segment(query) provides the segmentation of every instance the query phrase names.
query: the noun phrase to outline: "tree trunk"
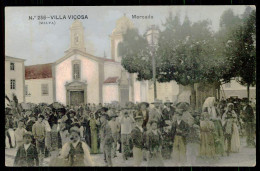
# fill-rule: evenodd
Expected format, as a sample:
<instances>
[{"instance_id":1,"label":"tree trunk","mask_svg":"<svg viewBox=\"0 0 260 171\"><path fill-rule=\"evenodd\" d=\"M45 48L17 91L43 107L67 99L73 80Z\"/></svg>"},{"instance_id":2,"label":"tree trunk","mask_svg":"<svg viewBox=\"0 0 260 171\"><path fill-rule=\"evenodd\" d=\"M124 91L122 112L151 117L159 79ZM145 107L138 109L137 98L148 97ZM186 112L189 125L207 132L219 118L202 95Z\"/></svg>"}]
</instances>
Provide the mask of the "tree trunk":
<instances>
[{"instance_id":1,"label":"tree trunk","mask_svg":"<svg viewBox=\"0 0 260 171\"><path fill-rule=\"evenodd\" d=\"M191 96L190 103L193 110L195 110L196 104L196 92L194 88L194 84L193 84L189 87L191 87Z\"/></svg>"},{"instance_id":2,"label":"tree trunk","mask_svg":"<svg viewBox=\"0 0 260 171\"><path fill-rule=\"evenodd\" d=\"M249 91L250 84L247 84L247 97L249 101L250 97L249 99L250 96L250 89Z\"/></svg>"}]
</instances>

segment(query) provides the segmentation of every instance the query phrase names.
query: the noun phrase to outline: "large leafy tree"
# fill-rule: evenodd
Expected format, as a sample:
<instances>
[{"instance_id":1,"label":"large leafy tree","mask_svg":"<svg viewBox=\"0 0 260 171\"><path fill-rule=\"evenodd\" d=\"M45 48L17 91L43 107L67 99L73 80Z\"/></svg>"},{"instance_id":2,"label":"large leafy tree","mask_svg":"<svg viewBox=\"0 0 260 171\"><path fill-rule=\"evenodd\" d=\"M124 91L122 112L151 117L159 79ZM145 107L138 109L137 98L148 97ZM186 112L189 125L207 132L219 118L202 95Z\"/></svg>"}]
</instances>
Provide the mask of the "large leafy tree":
<instances>
[{"instance_id":1,"label":"large leafy tree","mask_svg":"<svg viewBox=\"0 0 260 171\"><path fill-rule=\"evenodd\" d=\"M248 7L242 16L241 23L242 24L238 25L228 37L228 40L226 44L225 53L227 62L230 66L225 73L226 74L224 78L227 83L232 77L236 77L236 80L242 85L247 86L248 97L249 99L249 87L255 85L256 79L256 51L255 47L256 27L256 23L255 25L256 20L255 11Z\"/></svg>"},{"instance_id":2,"label":"large leafy tree","mask_svg":"<svg viewBox=\"0 0 260 171\"><path fill-rule=\"evenodd\" d=\"M122 60L121 62L123 67L130 73L137 73L137 79L140 80L148 80L152 78L152 60L150 51L147 40L146 40L145 36L139 34L137 29L128 29L124 35L123 36L123 40L120 44L119 49L119 53L122 54Z\"/></svg>"},{"instance_id":3,"label":"large leafy tree","mask_svg":"<svg viewBox=\"0 0 260 171\"><path fill-rule=\"evenodd\" d=\"M219 54L215 46L216 42L213 32L210 29L210 22L206 20L193 23L186 16L183 23L178 22L180 17L176 16L174 19L171 15L166 19L165 30L162 31L159 40L158 56L159 62L157 66L159 70L157 76L158 81L163 82L167 82L173 80L182 85L190 86L192 91L191 98L191 105L195 108L195 96L194 83L213 83L217 81L221 78L222 73L221 72L223 64L223 58L219 58ZM176 27L179 30L175 30Z\"/></svg>"}]
</instances>

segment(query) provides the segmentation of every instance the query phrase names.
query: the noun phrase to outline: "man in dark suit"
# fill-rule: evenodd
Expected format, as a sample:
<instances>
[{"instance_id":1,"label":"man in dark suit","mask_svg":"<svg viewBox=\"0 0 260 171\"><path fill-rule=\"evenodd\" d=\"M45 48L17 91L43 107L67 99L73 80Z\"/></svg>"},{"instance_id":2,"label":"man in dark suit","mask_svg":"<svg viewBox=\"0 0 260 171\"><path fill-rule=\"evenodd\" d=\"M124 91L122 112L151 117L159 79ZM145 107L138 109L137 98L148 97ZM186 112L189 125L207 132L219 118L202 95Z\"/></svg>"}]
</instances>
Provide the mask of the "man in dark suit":
<instances>
[{"instance_id":1,"label":"man in dark suit","mask_svg":"<svg viewBox=\"0 0 260 171\"><path fill-rule=\"evenodd\" d=\"M32 138L32 134L30 132L26 132L23 136L24 144L19 147L17 153L15 157L14 164L14 166L33 166L39 166L39 160L37 151L36 147L32 144L31 145Z\"/></svg>"},{"instance_id":2,"label":"man in dark suit","mask_svg":"<svg viewBox=\"0 0 260 171\"><path fill-rule=\"evenodd\" d=\"M250 105L248 99L245 99L243 102L244 107L243 110L242 115L243 113L243 117L242 117L245 124L245 127L247 138L246 140L248 148L249 147L255 147L254 135L255 133L255 118L253 109Z\"/></svg>"},{"instance_id":3,"label":"man in dark suit","mask_svg":"<svg viewBox=\"0 0 260 171\"><path fill-rule=\"evenodd\" d=\"M146 130L146 126L149 119L149 112L148 107L149 109L149 103L145 102L143 102L138 105L140 105L140 109L136 114L134 117L140 116L144 117L143 118L142 128Z\"/></svg>"},{"instance_id":4,"label":"man in dark suit","mask_svg":"<svg viewBox=\"0 0 260 171\"><path fill-rule=\"evenodd\" d=\"M162 112L163 114L163 119L166 120L172 120L172 117L173 119L175 109L170 105L174 104L168 100L164 103L165 107Z\"/></svg>"},{"instance_id":5,"label":"man in dark suit","mask_svg":"<svg viewBox=\"0 0 260 171\"><path fill-rule=\"evenodd\" d=\"M175 106L178 108L176 110L176 114L177 116L175 121L173 122L171 130L171 134L174 139L173 142L173 150L172 157L176 164L181 164L179 165L185 164L187 160L186 155L186 138L189 133L189 127L188 123L184 122L182 118L183 112L185 110L186 104L182 102Z\"/></svg>"},{"instance_id":6,"label":"man in dark suit","mask_svg":"<svg viewBox=\"0 0 260 171\"><path fill-rule=\"evenodd\" d=\"M144 131L142 127L143 123L143 117L141 116L137 116L135 117L136 125L131 132L131 137L133 141L133 150L134 166L140 166L142 162L143 158L143 150L142 152L144 145L144 137L143 135Z\"/></svg>"},{"instance_id":7,"label":"man in dark suit","mask_svg":"<svg viewBox=\"0 0 260 171\"><path fill-rule=\"evenodd\" d=\"M112 134L112 131L110 125L108 123L109 116L104 111L101 115L101 119L100 117L101 123L101 136L103 148L104 154L104 159L107 165L107 166L111 167L112 165L111 153L112 151L112 144L114 141ZM106 108L105 110L107 111Z\"/></svg>"}]
</instances>

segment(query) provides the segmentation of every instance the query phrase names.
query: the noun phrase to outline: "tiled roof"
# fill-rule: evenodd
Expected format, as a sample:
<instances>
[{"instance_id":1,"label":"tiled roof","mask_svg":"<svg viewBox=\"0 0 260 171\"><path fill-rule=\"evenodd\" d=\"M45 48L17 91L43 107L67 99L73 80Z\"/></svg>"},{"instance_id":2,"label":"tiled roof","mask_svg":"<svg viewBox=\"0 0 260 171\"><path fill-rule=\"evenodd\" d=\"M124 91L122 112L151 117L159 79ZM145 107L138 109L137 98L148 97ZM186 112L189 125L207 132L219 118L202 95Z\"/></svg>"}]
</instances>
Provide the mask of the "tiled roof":
<instances>
[{"instance_id":1,"label":"tiled roof","mask_svg":"<svg viewBox=\"0 0 260 171\"><path fill-rule=\"evenodd\" d=\"M37 65L25 66L25 79L37 79L48 78L52 78L52 63L47 63L49 64L41 64Z\"/></svg>"},{"instance_id":2,"label":"tiled roof","mask_svg":"<svg viewBox=\"0 0 260 171\"><path fill-rule=\"evenodd\" d=\"M106 83L116 83L118 79L118 77L109 77L103 82Z\"/></svg>"}]
</instances>

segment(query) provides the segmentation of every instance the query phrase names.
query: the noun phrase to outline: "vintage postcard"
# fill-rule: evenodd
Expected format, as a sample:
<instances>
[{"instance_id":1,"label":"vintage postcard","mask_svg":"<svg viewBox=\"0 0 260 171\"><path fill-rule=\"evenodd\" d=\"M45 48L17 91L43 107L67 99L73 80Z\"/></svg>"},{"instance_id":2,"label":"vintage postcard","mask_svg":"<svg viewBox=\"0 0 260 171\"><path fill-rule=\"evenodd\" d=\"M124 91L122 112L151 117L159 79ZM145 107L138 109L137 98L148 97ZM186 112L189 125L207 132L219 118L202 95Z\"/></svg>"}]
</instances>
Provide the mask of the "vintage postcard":
<instances>
[{"instance_id":1,"label":"vintage postcard","mask_svg":"<svg viewBox=\"0 0 260 171\"><path fill-rule=\"evenodd\" d=\"M131 166L144 167L163 166L167 167L184 166L247 166L252 167L256 165L256 12L255 6L241 6L129 6L17 7L5 7L5 165L9 167L18 166L38 167L61 166L71 167L84 166Z\"/></svg>"}]
</instances>

